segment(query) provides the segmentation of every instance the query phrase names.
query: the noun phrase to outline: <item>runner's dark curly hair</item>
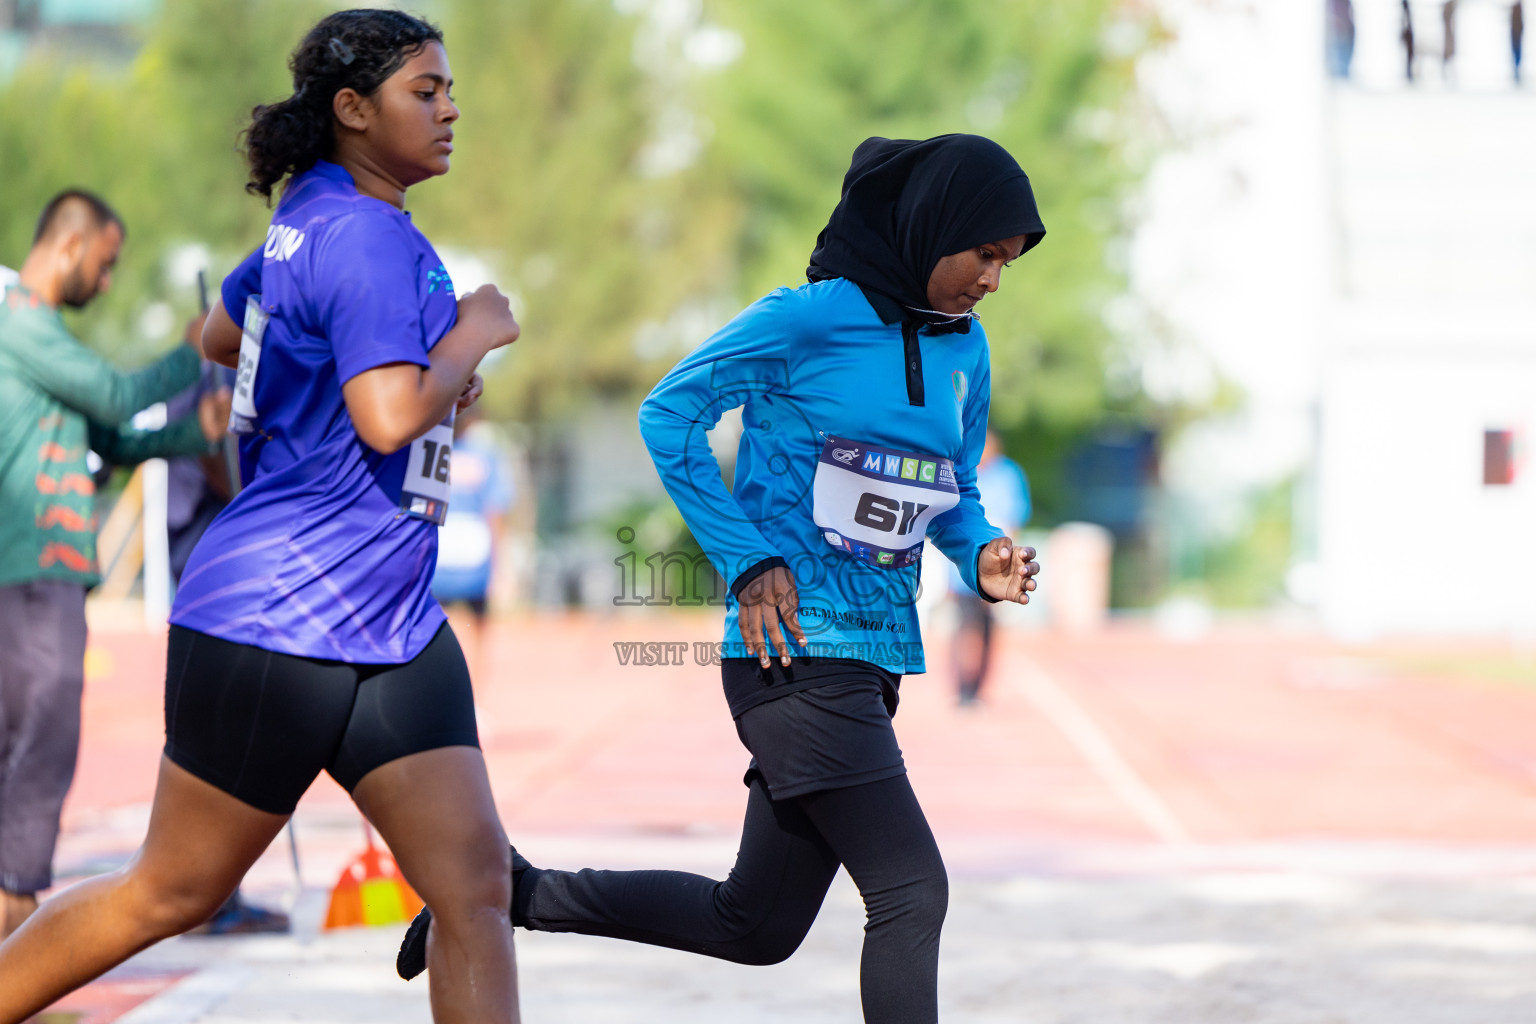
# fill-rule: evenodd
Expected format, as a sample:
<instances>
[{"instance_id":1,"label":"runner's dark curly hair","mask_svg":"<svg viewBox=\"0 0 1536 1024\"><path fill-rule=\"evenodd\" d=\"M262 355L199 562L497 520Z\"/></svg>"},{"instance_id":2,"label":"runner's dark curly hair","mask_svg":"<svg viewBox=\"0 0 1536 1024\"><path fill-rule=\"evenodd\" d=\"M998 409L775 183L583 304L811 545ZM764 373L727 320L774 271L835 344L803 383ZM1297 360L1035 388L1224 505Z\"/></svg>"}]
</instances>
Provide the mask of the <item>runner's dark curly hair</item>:
<instances>
[{"instance_id":1,"label":"runner's dark curly hair","mask_svg":"<svg viewBox=\"0 0 1536 1024\"><path fill-rule=\"evenodd\" d=\"M358 9L338 12L319 21L289 58L295 92L286 100L253 108L251 123L244 133L244 148L251 175L245 189L270 200L274 186L288 176L300 174L331 154L335 146L332 101L338 91L347 88L370 97L386 79L431 42L442 42L441 30L423 19L395 10Z\"/></svg>"}]
</instances>

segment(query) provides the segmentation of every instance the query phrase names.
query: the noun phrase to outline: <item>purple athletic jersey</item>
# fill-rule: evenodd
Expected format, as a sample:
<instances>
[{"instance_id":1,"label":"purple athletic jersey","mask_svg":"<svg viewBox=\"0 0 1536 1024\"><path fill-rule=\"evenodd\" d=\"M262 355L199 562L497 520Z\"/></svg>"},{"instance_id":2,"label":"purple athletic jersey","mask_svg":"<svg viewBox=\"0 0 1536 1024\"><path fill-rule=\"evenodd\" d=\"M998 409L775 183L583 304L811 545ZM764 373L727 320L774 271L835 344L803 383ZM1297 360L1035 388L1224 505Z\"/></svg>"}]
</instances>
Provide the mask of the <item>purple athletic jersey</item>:
<instances>
[{"instance_id":1,"label":"purple athletic jersey","mask_svg":"<svg viewBox=\"0 0 1536 1024\"><path fill-rule=\"evenodd\" d=\"M221 297L231 318L241 324L249 295L258 295L269 317L254 383L255 431L241 438L243 489L202 536L183 574L170 622L220 638L282 653L356 663L403 663L420 654L446 618L430 590L436 558L437 526L406 514L399 505L410 448L385 456L370 449L357 435L342 396L342 384L366 370L394 362L429 366L428 351L456 323L457 301L442 262L406 214L379 200L358 194L347 170L324 161L291 181L277 206L267 241L224 281Z\"/></svg>"}]
</instances>

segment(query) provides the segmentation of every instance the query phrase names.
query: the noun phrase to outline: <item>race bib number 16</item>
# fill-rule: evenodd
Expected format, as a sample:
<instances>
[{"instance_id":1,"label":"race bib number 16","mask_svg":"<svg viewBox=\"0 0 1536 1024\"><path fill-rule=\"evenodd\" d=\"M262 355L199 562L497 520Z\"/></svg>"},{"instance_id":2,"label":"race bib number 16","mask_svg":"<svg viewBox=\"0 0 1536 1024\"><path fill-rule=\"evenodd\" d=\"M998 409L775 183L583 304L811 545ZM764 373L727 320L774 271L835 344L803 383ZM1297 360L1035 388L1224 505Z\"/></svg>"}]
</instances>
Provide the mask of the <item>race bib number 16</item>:
<instances>
[{"instance_id":1,"label":"race bib number 16","mask_svg":"<svg viewBox=\"0 0 1536 1024\"><path fill-rule=\"evenodd\" d=\"M446 418L411 444L400 503L400 507L409 515L440 525L445 520L449 504L454 414L451 410Z\"/></svg>"},{"instance_id":2,"label":"race bib number 16","mask_svg":"<svg viewBox=\"0 0 1536 1024\"><path fill-rule=\"evenodd\" d=\"M236 378L233 391L228 432L238 434L247 434L256 431L257 410L254 401L254 385L260 362L263 340L270 314L262 308L260 295L249 295L246 302Z\"/></svg>"}]
</instances>

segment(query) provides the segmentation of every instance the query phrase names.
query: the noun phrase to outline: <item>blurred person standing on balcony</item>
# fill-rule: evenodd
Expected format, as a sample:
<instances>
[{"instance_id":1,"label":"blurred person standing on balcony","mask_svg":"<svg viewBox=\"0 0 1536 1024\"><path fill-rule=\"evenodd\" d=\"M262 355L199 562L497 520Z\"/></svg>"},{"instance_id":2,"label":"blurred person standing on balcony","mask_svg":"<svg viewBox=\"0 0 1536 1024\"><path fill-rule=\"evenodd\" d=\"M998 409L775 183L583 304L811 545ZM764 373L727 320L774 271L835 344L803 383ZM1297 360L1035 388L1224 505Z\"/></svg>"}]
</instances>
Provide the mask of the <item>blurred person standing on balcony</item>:
<instances>
[{"instance_id":1,"label":"blurred person standing on balcony","mask_svg":"<svg viewBox=\"0 0 1536 1024\"><path fill-rule=\"evenodd\" d=\"M1443 33L1441 58L1442 79L1448 83L1453 81L1456 50L1456 26L1457 0L1445 0L1441 9Z\"/></svg>"},{"instance_id":2,"label":"blurred person standing on balcony","mask_svg":"<svg viewBox=\"0 0 1536 1024\"><path fill-rule=\"evenodd\" d=\"M1521 83L1521 67L1523 55L1523 35L1524 31L1523 8L1522 0L1515 0L1510 9L1510 39L1513 68L1513 80L1517 86Z\"/></svg>"},{"instance_id":3,"label":"blurred person standing on balcony","mask_svg":"<svg viewBox=\"0 0 1536 1024\"><path fill-rule=\"evenodd\" d=\"M1408 0L1400 0L1401 11L1400 32L1400 39L1403 44L1405 53L1405 72L1406 80L1411 84L1414 80L1415 39L1411 9Z\"/></svg>"},{"instance_id":4,"label":"blurred person standing on balcony","mask_svg":"<svg viewBox=\"0 0 1536 1024\"><path fill-rule=\"evenodd\" d=\"M1328 66L1331 77L1342 80L1350 78L1356 31L1352 0L1327 0L1326 42Z\"/></svg>"},{"instance_id":5,"label":"blurred person standing on balcony","mask_svg":"<svg viewBox=\"0 0 1536 1024\"><path fill-rule=\"evenodd\" d=\"M85 592L98 581L94 507L95 485L85 463L88 449L110 462L129 465L152 457L205 454L222 434L228 411L228 393L204 395L193 413L156 432L139 432L123 427L137 411L169 397L198 379L199 359L192 340L201 332L201 317L188 325L186 343L139 372L122 372L77 340L63 323L61 308L79 309L107 290L125 236L121 219L97 196L75 190L60 193L43 209L27 259L0 303L0 650L6 653L0 668L0 885L5 906L0 936L14 931L37 906L36 894L52 885L52 861L62 804L73 777L77 755L86 635Z\"/></svg>"},{"instance_id":6,"label":"blurred person standing on balcony","mask_svg":"<svg viewBox=\"0 0 1536 1024\"><path fill-rule=\"evenodd\" d=\"M965 707L976 706L991 660L993 626L992 603L967 587L957 567L950 563L950 590L959 614L953 642L953 656L957 680L958 705ZM1016 538L1017 531L1029 520L1032 509L1028 479L1022 467L1003 453L1000 439L994 430L987 429L984 449L976 469L976 484L982 506L989 520L1008 536Z\"/></svg>"}]
</instances>

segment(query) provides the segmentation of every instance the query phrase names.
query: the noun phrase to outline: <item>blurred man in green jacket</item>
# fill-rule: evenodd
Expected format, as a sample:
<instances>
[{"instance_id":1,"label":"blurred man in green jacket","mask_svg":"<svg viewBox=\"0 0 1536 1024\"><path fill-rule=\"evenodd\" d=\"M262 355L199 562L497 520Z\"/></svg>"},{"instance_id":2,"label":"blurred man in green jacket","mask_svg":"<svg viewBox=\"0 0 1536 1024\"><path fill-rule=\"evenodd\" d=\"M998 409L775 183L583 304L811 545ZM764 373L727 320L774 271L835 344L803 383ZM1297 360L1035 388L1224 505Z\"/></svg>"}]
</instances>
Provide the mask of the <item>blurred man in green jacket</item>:
<instances>
[{"instance_id":1,"label":"blurred man in green jacket","mask_svg":"<svg viewBox=\"0 0 1536 1024\"><path fill-rule=\"evenodd\" d=\"M206 453L224 431L228 394L207 396L195 414L152 433L126 427L133 414L176 393L198 379L197 323L187 330L187 343L141 371L124 373L79 342L64 325L60 308L81 308L107 289L125 236L121 219L99 198L81 191L66 191L47 203L19 276L0 296L0 894L5 905L0 937L10 934L36 906L36 894L52 884L52 860L62 804L74 773L78 746L86 628L84 605L86 589L98 582L93 480L85 462L90 449L109 463L130 464L150 458Z\"/></svg>"}]
</instances>

